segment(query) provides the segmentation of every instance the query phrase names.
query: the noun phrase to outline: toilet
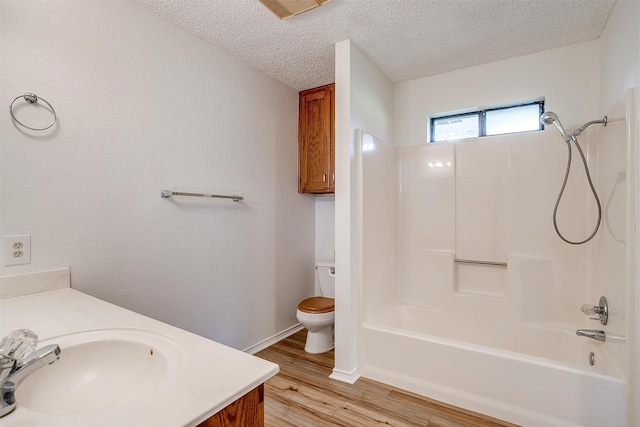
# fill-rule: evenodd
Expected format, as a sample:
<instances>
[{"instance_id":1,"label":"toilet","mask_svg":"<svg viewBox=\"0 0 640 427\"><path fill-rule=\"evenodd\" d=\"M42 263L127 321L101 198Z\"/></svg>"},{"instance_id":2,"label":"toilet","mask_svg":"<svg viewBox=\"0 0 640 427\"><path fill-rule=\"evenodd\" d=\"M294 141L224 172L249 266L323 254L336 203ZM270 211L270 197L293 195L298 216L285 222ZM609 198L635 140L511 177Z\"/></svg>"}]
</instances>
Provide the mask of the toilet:
<instances>
[{"instance_id":1,"label":"toilet","mask_svg":"<svg viewBox=\"0 0 640 427\"><path fill-rule=\"evenodd\" d=\"M321 294L322 296L307 298L298 304L296 316L299 322L308 330L307 339L305 345L305 351L314 354L326 352L334 348L333 328L335 317L334 299L335 295L335 267L333 263L317 263L316 268Z\"/></svg>"}]
</instances>

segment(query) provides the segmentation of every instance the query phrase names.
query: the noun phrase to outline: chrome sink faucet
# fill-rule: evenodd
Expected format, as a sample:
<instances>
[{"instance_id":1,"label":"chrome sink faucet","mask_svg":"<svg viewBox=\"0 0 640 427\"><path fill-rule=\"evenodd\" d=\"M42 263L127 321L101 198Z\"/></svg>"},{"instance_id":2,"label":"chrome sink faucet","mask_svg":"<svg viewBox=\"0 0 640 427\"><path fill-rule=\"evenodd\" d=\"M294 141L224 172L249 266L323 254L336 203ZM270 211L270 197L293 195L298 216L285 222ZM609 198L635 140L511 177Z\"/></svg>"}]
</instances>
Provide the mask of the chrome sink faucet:
<instances>
[{"instance_id":1,"label":"chrome sink faucet","mask_svg":"<svg viewBox=\"0 0 640 427\"><path fill-rule=\"evenodd\" d=\"M52 344L35 351L22 359L18 360L8 356L0 355L0 418L8 414L15 408L16 404L14 395L15 391L25 378L43 366L53 363L59 359L59 355L61 351L58 345Z\"/></svg>"}]
</instances>

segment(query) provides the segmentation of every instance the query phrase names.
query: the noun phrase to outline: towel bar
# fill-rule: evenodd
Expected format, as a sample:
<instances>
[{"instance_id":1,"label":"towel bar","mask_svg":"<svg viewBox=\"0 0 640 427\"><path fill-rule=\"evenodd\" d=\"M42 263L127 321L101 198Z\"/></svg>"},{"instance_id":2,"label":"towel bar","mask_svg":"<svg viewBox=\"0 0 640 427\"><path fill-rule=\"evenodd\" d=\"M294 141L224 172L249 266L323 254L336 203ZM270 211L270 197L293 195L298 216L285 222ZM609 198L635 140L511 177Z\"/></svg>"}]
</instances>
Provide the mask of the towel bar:
<instances>
[{"instance_id":1,"label":"towel bar","mask_svg":"<svg viewBox=\"0 0 640 427\"><path fill-rule=\"evenodd\" d=\"M216 198L231 199L235 202L237 202L244 199L244 197L237 195L227 196L229 195L222 195L208 194L198 193L176 192L168 190L161 190L161 198L169 198L172 196L188 196L197 197Z\"/></svg>"},{"instance_id":2,"label":"towel bar","mask_svg":"<svg viewBox=\"0 0 640 427\"><path fill-rule=\"evenodd\" d=\"M466 264L483 265L492 266L507 267L507 263L505 262L484 261L480 260L457 259L456 259L454 259L454 263Z\"/></svg>"}]
</instances>

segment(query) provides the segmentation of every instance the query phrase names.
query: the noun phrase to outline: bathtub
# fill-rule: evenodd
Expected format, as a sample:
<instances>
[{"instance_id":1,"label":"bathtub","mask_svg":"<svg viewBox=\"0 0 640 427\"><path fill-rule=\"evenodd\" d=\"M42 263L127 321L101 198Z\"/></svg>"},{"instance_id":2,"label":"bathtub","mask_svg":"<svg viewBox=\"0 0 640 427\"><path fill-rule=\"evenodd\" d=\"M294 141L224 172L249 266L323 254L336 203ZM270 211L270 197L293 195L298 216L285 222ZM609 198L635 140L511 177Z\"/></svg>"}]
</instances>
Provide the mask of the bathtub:
<instances>
[{"instance_id":1,"label":"bathtub","mask_svg":"<svg viewBox=\"0 0 640 427\"><path fill-rule=\"evenodd\" d=\"M483 336L484 326L454 329L442 313L421 307L398 303L386 308L377 315L364 321L361 330L361 374L365 377L386 383L450 404L524 426L542 427L547 426L625 426L626 382L600 351L603 344L575 336L575 332L541 325L526 325L501 331ZM501 340L486 345L484 338L502 336ZM589 365L589 352L595 352L596 363L593 367Z\"/></svg>"}]
</instances>

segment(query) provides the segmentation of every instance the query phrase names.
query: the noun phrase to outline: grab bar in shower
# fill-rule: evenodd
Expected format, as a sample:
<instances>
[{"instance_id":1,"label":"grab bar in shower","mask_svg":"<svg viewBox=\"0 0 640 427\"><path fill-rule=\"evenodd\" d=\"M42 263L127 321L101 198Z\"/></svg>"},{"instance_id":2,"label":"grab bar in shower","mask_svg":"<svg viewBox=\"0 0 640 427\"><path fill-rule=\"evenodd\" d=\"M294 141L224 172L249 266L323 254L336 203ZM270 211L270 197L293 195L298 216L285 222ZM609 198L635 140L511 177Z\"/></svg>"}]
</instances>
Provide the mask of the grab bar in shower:
<instances>
[{"instance_id":1,"label":"grab bar in shower","mask_svg":"<svg viewBox=\"0 0 640 427\"><path fill-rule=\"evenodd\" d=\"M454 259L454 263L466 264L481 265L490 266L507 267L507 263L505 262L484 261L480 260L457 259L456 259Z\"/></svg>"},{"instance_id":2,"label":"grab bar in shower","mask_svg":"<svg viewBox=\"0 0 640 427\"><path fill-rule=\"evenodd\" d=\"M231 196L225 195L206 194L198 193L176 192L168 190L161 190L161 198L168 198L172 196L190 196L195 197L216 198L231 199L235 202L239 201L244 200L244 196L234 195Z\"/></svg>"}]
</instances>

